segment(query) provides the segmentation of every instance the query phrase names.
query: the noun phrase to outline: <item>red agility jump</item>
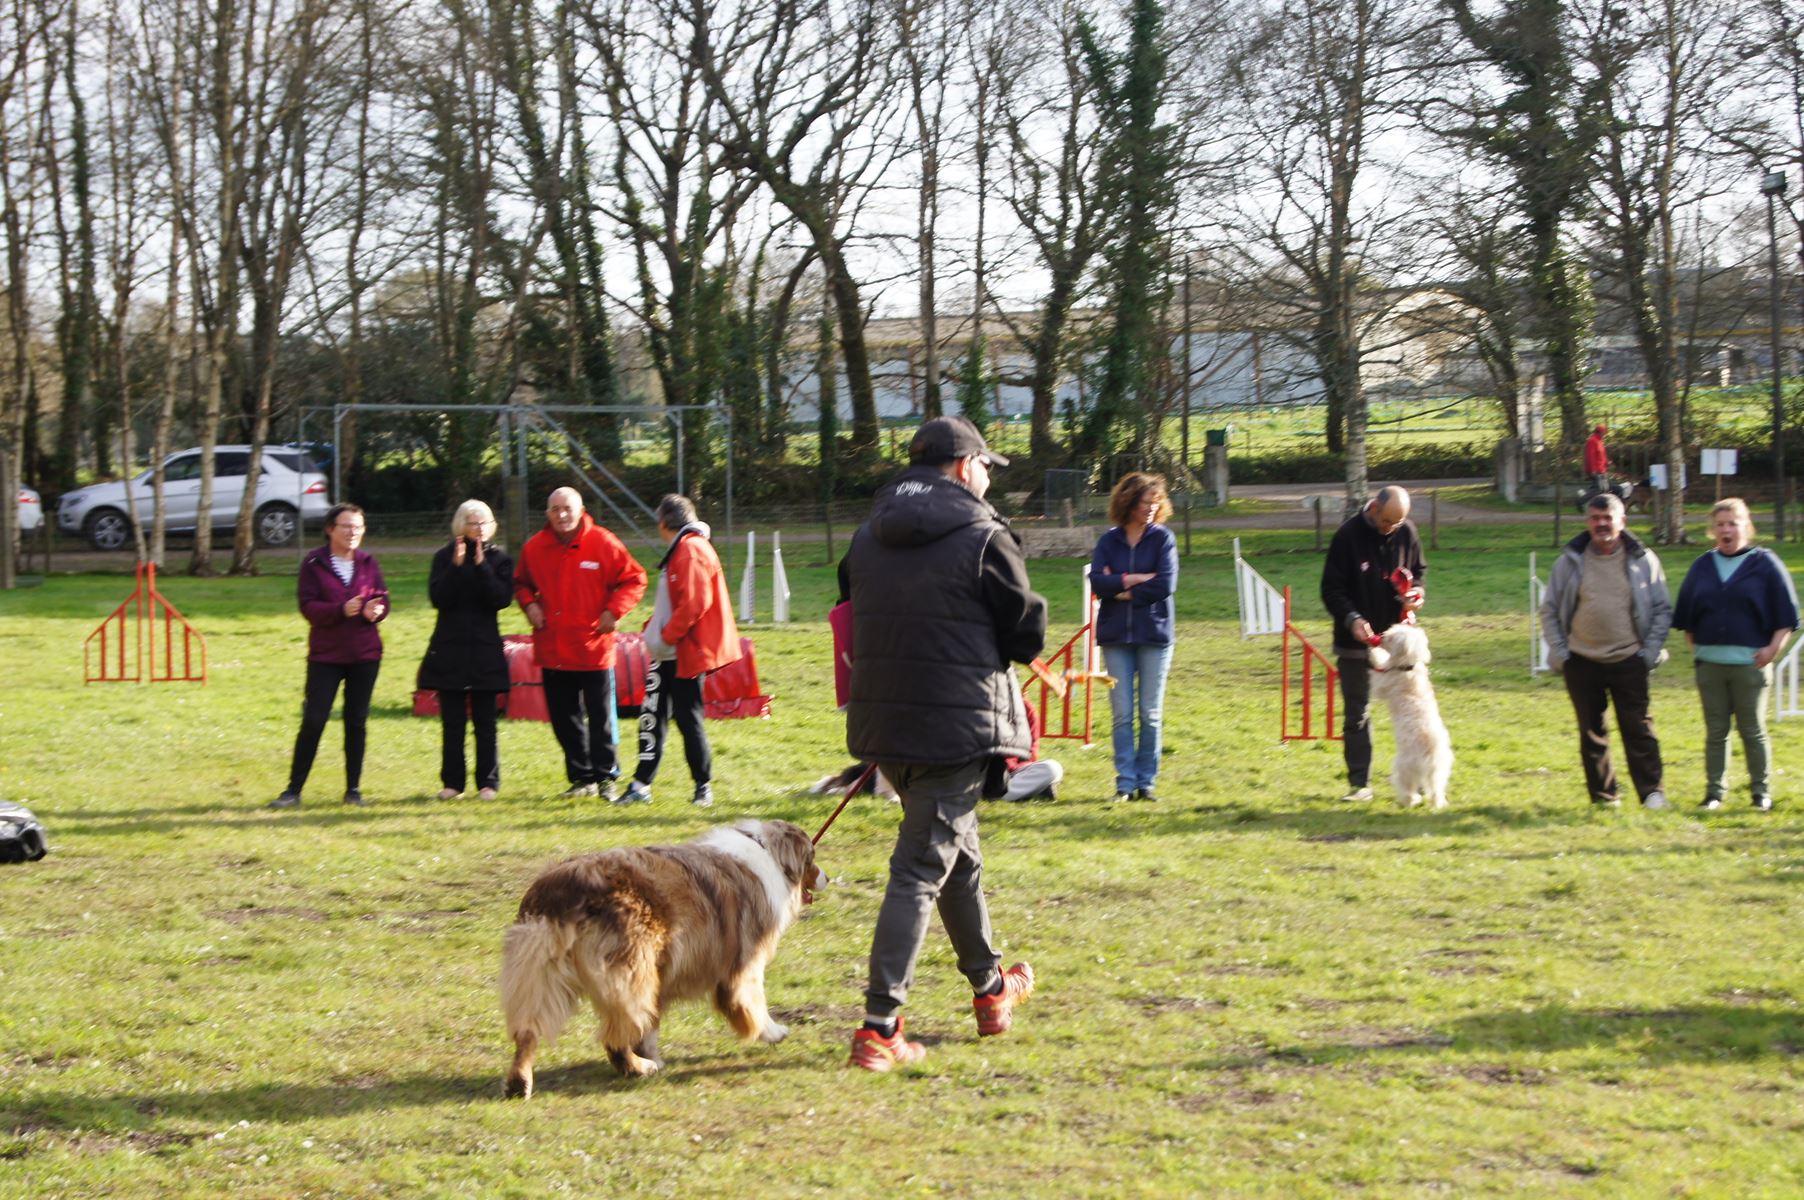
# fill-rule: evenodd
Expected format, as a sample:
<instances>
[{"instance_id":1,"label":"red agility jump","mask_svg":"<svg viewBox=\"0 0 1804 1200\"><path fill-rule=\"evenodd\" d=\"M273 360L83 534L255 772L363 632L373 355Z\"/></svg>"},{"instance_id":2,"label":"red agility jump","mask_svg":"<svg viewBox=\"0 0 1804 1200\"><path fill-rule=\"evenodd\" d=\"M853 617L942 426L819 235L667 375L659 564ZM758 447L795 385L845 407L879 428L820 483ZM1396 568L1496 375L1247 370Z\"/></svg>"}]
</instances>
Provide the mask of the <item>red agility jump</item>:
<instances>
[{"instance_id":1,"label":"red agility jump","mask_svg":"<svg viewBox=\"0 0 1804 1200\"><path fill-rule=\"evenodd\" d=\"M1335 721L1338 673L1331 660L1314 647L1293 624L1291 618L1291 590L1287 585L1283 592L1284 627L1281 702L1281 740L1342 740ZM1299 644L1298 656L1302 671L1300 685L1301 731L1292 733L1292 639ZM1326 710L1318 730L1314 716L1319 703ZM1321 678L1321 701L1316 700L1315 683L1318 667Z\"/></svg>"},{"instance_id":2,"label":"red agility jump","mask_svg":"<svg viewBox=\"0 0 1804 1200\"><path fill-rule=\"evenodd\" d=\"M769 719L773 695L761 693L752 640L741 637L742 658L706 676L703 681L704 716L710 719ZM501 698L500 714L512 719L549 721L542 689L542 676L529 635L511 635L503 639L513 689ZM617 710L637 711L644 703L646 674L651 664L641 634L624 632L616 635L615 689ZM436 716L440 710L436 691L415 690L413 711L415 716Z\"/></svg>"},{"instance_id":3,"label":"red agility jump","mask_svg":"<svg viewBox=\"0 0 1804 1200\"><path fill-rule=\"evenodd\" d=\"M1033 677L1041 683L1036 707L1043 740L1080 740L1085 747L1093 746L1094 690L1097 682L1112 688L1116 681L1098 665L1095 626L1100 601L1092 594L1087 567L1084 571L1082 589L1084 622L1073 636L1057 651L1030 664ZM1074 727L1079 708L1071 685L1082 683L1081 728ZM1055 698L1058 702L1055 721L1052 703Z\"/></svg>"},{"instance_id":4,"label":"red agility jump","mask_svg":"<svg viewBox=\"0 0 1804 1200\"><path fill-rule=\"evenodd\" d=\"M205 639L155 587L156 565L140 562L136 565L134 590L84 641L84 682L207 682L207 656Z\"/></svg>"}]
</instances>

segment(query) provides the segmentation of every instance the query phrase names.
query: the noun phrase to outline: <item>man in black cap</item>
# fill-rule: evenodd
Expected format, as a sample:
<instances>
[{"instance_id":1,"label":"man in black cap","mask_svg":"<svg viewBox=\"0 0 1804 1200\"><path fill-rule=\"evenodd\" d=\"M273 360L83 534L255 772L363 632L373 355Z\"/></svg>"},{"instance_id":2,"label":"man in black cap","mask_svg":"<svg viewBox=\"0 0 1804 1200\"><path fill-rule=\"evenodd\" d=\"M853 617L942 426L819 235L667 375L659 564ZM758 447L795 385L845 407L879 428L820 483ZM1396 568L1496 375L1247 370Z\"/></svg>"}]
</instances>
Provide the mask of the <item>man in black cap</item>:
<instances>
[{"instance_id":1,"label":"man in black cap","mask_svg":"<svg viewBox=\"0 0 1804 1200\"><path fill-rule=\"evenodd\" d=\"M1026 962L1001 971L982 888L976 809L980 796L999 797L1005 791L1005 759L1026 756L1032 743L1024 703L1010 662L1030 662L1045 647L1046 601L1030 588L1019 539L985 499L991 468L1009 461L989 450L979 429L963 417L940 417L922 424L910 447L910 467L878 493L870 520L858 530L840 567L841 596L853 605L853 644L847 739L854 756L877 764L899 793L903 814L873 941L865 1023L853 1036L851 1065L880 1072L921 1059L926 1049L904 1038L900 1013L932 912L936 904L964 976L972 983L979 1036L1005 1033L1012 1024L1012 1009L1031 995L1035 976Z\"/></svg>"}]
</instances>

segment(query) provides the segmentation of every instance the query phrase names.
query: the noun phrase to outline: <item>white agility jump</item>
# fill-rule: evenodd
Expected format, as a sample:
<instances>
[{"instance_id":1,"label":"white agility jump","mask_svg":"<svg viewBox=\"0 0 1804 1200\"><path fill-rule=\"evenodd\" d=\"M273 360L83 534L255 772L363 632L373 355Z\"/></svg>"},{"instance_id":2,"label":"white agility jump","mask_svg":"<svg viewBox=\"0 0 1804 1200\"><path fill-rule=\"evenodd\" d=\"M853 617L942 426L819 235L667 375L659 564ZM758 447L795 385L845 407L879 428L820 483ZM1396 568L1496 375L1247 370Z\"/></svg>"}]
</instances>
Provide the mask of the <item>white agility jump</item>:
<instances>
[{"instance_id":1,"label":"white agility jump","mask_svg":"<svg viewBox=\"0 0 1804 1200\"><path fill-rule=\"evenodd\" d=\"M1804 641L1794 641L1790 649L1776 665L1773 691L1775 719L1804 716L1804 708L1800 708L1800 649L1804 647Z\"/></svg>"},{"instance_id":2,"label":"white agility jump","mask_svg":"<svg viewBox=\"0 0 1804 1200\"><path fill-rule=\"evenodd\" d=\"M1531 676L1550 671L1549 653L1539 615L1545 585L1538 575L1536 552L1531 552L1529 560L1529 600L1530 654L1529 665Z\"/></svg>"},{"instance_id":3,"label":"white agility jump","mask_svg":"<svg viewBox=\"0 0 1804 1200\"><path fill-rule=\"evenodd\" d=\"M1243 639L1264 634L1279 635L1284 634L1287 618L1283 594L1247 563L1241 555L1240 540L1235 537L1233 544L1241 633Z\"/></svg>"}]
</instances>

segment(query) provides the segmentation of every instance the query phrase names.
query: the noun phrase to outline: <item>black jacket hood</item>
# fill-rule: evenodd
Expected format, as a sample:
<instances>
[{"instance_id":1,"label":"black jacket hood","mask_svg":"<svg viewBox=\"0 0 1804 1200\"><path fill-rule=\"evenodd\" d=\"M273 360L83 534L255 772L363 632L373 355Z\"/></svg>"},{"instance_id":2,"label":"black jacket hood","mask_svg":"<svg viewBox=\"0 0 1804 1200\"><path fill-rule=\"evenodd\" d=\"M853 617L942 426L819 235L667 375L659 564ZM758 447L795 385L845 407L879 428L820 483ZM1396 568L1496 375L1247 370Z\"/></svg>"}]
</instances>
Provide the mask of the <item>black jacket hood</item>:
<instances>
[{"instance_id":1,"label":"black jacket hood","mask_svg":"<svg viewBox=\"0 0 1804 1200\"><path fill-rule=\"evenodd\" d=\"M897 547L921 546L932 543L957 530L982 522L1001 520L991 506L935 466L918 466L910 468L879 491L867 526L881 544Z\"/></svg>"}]
</instances>

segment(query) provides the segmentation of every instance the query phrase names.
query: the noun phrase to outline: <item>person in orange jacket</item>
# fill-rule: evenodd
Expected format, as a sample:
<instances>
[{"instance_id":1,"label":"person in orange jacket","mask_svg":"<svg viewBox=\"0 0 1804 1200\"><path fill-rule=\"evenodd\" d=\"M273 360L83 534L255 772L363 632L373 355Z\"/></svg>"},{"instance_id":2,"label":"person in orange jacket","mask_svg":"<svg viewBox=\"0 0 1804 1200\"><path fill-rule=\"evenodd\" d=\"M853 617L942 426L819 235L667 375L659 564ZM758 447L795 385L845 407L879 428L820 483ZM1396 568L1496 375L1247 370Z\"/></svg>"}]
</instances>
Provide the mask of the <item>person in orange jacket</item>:
<instances>
[{"instance_id":1,"label":"person in orange jacket","mask_svg":"<svg viewBox=\"0 0 1804 1200\"><path fill-rule=\"evenodd\" d=\"M660 537L669 548L661 562L653 614L645 630L645 644L655 666L647 673L645 699L639 721L639 759L634 778L617 803L650 802L651 787L660 763L670 722L673 718L682 736L694 788L692 803L703 808L712 804L712 756L704 724L702 677L741 658L739 638L724 570L710 542L710 527L698 519L694 504L686 496L666 494L657 507Z\"/></svg>"},{"instance_id":2,"label":"person in orange jacket","mask_svg":"<svg viewBox=\"0 0 1804 1200\"><path fill-rule=\"evenodd\" d=\"M564 486L552 492L547 503L547 525L524 544L515 573L515 595L534 631L534 653L542 673L544 694L553 730L564 753L569 789L561 794L566 798L599 796L611 800L617 758L612 726L616 624L640 601L647 587L647 573L616 536L589 517L576 490Z\"/></svg>"},{"instance_id":3,"label":"person in orange jacket","mask_svg":"<svg viewBox=\"0 0 1804 1200\"><path fill-rule=\"evenodd\" d=\"M1598 424L1584 445L1584 470L1590 476L1594 491L1604 491L1608 482L1609 458L1605 437L1607 430L1604 425Z\"/></svg>"}]
</instances>

